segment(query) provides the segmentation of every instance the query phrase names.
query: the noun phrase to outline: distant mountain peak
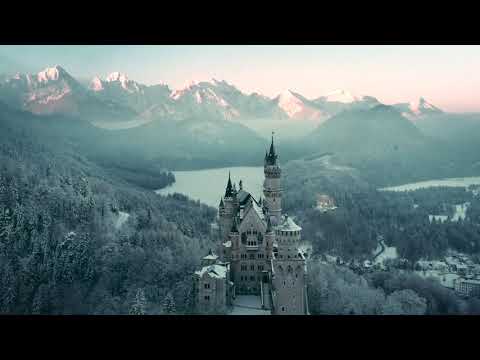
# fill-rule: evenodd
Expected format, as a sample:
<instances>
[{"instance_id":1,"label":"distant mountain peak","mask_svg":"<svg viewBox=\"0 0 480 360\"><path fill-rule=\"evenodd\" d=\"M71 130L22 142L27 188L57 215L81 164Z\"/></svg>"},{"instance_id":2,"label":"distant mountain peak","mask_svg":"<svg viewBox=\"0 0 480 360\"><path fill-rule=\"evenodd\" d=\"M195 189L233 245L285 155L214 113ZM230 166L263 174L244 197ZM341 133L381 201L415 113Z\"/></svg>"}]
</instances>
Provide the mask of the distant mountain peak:
<instances>
[{"instance_id":1,"label":"distant mountain peak","mask_svg":"<svg viewBox=\"0 0 480 360\"><path fill-rule=\"evenodd\" d=\"M104 90L104 88L102 80L101 80L98 76L93 78L90 84L90 89L94 91L99 91Z\"/></svg>"},{"instance_id":2,"label":"distant mountain peak","mask_svg":"<svg viewBox=\"0 0 480 360\"><path fill-rule=\"evenodd\" d=\"M429 102L423 97L420 97L417 101L413 101L406 103L402 103L394 104L393 106L400 111L401 111L402 115L412 120L416 120L423 117L427 115L441 114L443 111Z\"/></svg>"},{"instance_id":3,"label":"distant mountain peak","mask_svg":"<svg viewBox=\"0 0 480 360\"><path fill-rule=\"evenodd\" d=\"M100 91L104 90L107 85L109 87L114 86L120 86L124 90L130 93L140 92L140 85L136 82L129 79L127 75L118 71L116 71L111 73L103 80L97 76L93 78L90 84L89 88L94 91Z\"/></svg>"},{"instance_id":4,"label":"distant mountain peak","mask_svg":"<svg viewBox=\"0 0 480 360\"><path fill-rule=\"evenodd\" d=\"M126 82L129 80L127 76L124 74L120 72L116 71L117 72L113 72L107 76L105 81L110 82L118 81L121 82Z\"/></svg>"},{"instance_id":5,"label":"distant mountain peak","mask_svg":"<svg viewBox=\"0 0 480 360\"><path fill-rule=\"evenodd\" d=\"M438 113L443 111L439 109L439 108L428 102L424 97L420 97L417 101L410 102L409 105L410 110L416 115L422 115L428 112L432 113L433 112Z\"/></svg>"},{"instance_id":6,"label":"distant mountain peak","mask_svg":"<svg viewBox=\"0 0 480 360\"><path fill-rule=\"evenodd\" d=\"M59 80L62 76L68 75L68 74L65 69L63 69L60 65L56 65L53 67L47 68L37 74L37 80L42 83L50 81L55 81Z\"/></svg>"},{"instance_id":7,"label":"distant mountain peak","mask_svg":"<svg viewBox=\"0 0 480 360\"><path fill-rule=\"evenodd\" d=\"M302 100L293 93L290 89L285 89L287 90L282 91L277 98L278 100L278 106L290 117L294 117L298 113L302 112L304 108L304 104Z\"/></svg>"},{"instance_id":8,"label":"distant mountain peak","mask_svg":"<svg viewBox=\"0 0 480 360\"><path fill-rule=\"evenodd\" d=\"M359 100L359 98L348 91L341 89L337 89L323 96L324 100L332 102L351 103Z\"/></svg>"}]
</instances>

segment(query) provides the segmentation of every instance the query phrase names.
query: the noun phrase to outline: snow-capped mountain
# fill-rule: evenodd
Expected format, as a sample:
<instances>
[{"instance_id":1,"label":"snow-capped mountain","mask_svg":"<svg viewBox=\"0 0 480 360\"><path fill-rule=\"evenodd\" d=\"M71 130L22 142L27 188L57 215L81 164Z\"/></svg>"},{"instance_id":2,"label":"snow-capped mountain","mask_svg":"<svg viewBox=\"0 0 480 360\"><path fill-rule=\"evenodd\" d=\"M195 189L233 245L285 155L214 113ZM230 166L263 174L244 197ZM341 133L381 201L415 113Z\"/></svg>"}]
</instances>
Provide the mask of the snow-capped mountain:
<instances>
[{"instance_id":1,"label":"snow-capped mountain","mask_svg":"<svg viewBox=\"0 0 480 360\"><path fill-rule=\"evenodd\" d=\"M314 99L308 99L295 91L287 90L272 98L256 93L247 94L223 80L212 79L208 81L190 81L184 87L172 91L165 83L148 86L131 79L124 73L115 71L102 78L98 76L92 79L88 85L80 83L59 65L42 70L35 74L18 74L0 79L0 100L12 106L38 114L58 113L76 116L98 124L128 123L133 127L155 120L178 121L195 119L199 121L214 120L225 120L251 124L270 119L279 120L310 121L314 123L320 123L344 111L362 109L368 110L381 104L375 97L357 95L345 90L336 90ZM413 120L429 115L442 113L442 111L421 97L417 102L392 105L406 117Z\"/></svg>"},{"instance_id":2,"label":"snow-capped mountain","mask_svg":"<svg viewBox=\"0 0 480 360\"><path fill-rule=\"evenodd\" d=\"M53 67L47 68L35 74L18 74L12 77L5 79L0 85L0 98L12 106L38 114L63 114L71 116L76 116L86 120L97 120L108 121L112 119L120 120L134 116L136 114L130 108L123 105L100 100L92 94L63 68L58 65Z\"/></svg>"},{"instance_id":3,"label":"snow-capped mountain","mask_svg":"<svg viewBox=\"0 0 480 360\"><path fill-rule=\"evenodd\" d=\"M237 90L225 82L221 82L213 79L209 82L205 81L201 82L193 81L188 82L183 88L172 91L170 97L176 104L177 111L183 112L189 116L196 114L206 114L216 116L230 120L240 117L240 111L233 106L221 93L226 93L232 95ZM240 96L244 95L239 92Z\"/></svg>"},{"instance_id":4,"label":"snow-capped mountain","mask_svg":"<svg viewBox=\"0 0 480 360\"><path fill-rule=\"evenodd\" d=\"M158 117L174 113L173 104L169 96L171 91L168 85L162 83L157 85L149 86L142 84L130 79L127 75L119 72L113 72L103 79L97 76L90 83L89 88L97 96L102 99L112 101L118 103L127 105L140 114L145 114L146 117Z\"/></svg>"},{"instance_id":5,"label":"snow-capped mountain","mask_svg":"<svg viewBox=\"0 0 480 360\"><path fill-rule=\"evenodd\" d=\"M143 92L146 87L145 85L141 85L134 81L129 79L126 75L119 72L113 72L107 76L105 80L100 79L98 76L93 79L89 87L92 90L96 92L103 91L107 89L114 89L125 92L130 93Z\"/></svg>"},{"instance_id":6,"label":"snow-capped mountain","mask_svg":"<svg viewBox=\"0 0 480 360\"><path fill-rule=\"evenodd\" d=\"M336 90L318 98L312 101L313 103L331 117L341 112L342 111L354 109L369 109L381 104L375 97L369 96L359 96L355 95L348 91L344 90Z\"/></svg>"},{"instance_id":7,"label":"snow-capped mountain","mask_svg":"<svg viewBox=\"0 0 480 360\"><path fill-rule=\"evenodd\" d=\"M335 102L346 103L346 104L354 102L359 100L360 99L356 96L352 95L350 92L343 90L339 89L341 90L336 90L325 95L319 98L319 99L324 101L327 102Z\"/></svg>"},{"instance_id":8,"label":"snow-capped mountain","mask_svg":"<svg viewBox=\"0 0 480 360\"><path fill-rule=\"evenodd\" d=\"M404 116L411 120L417 120L429 115L436 115L444 113L442 110L428 102L421 96L418 101L415 101L407 103L400 103L392 105L399 110Z\"/></svg>"},{"instance_id":9,"label":"snow-capped mountain","mask_svg":"<svg viewBox=\"0 0 480 360\"><path fill-rule=\"evenodd\" d=\"M291 91L292 90L286 90L277 96L275 100L279 108L283 110L290 119L299 120L307 120L318 121L325 120L328 116L328 114L324 112L317 106L309 100L305 98L299 94Z\"/></svg>"}]
</instances>

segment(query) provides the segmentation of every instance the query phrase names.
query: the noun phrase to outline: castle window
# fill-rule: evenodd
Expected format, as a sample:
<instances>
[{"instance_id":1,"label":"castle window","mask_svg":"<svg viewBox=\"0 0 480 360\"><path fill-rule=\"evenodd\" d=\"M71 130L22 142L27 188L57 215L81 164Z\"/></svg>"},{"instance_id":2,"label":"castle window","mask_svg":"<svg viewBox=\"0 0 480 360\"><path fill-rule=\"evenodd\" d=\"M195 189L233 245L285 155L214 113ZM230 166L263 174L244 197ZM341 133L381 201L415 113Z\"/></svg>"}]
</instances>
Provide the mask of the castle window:
<instances>
[{"instance_id":1,"label":"castle window","mask_svg":"<svg viewBox=\"0 0 480 360\"><path fill-rule=\"evenodd\" d=\"M246 264L242 264L241 267L241 271L247 271L247 265Z\"/></svg>"},{"instance_id":2,"label":"castle window","mask_svg":"<svg viewBox=\"0 0 480 360\"><path fill-rule=\"evenodd\" d=\"M254 271L255 270L255 266L253 265L251 265L250 268L251 271Z\"/></svg>"},{"instance_id":3,"label":"castle window","mask_svg":"<svg viewBox=\"0 0 480 360\"><path fill-rule=\"evenodd\" d=\"M207 301L211 300L210 299L210 296L208 295L207 295L203 298Z\"/></svg>"},{"instance_id":4,"label":"castle window","mask_svg":"<svg viewBox=\"0 0 480 360\"><path fill-rule=\"evenodd\" d=\"M249 258L250 256L250 259L254 259L255 258L255 254L250 254Z\"/></svg>"},{"instance_id":5,"label":"castle window","mask_svg":"<svg viewBox=\"0 0 480 360\"><path fill-rule=\"evenodd\" d=\"M285 312L285 308L283 305L281 308L282 312Z\"/></svg>"},{"instance_id":6,"label":"castle window","mask_svg":"<svg viewBox=\"0 0 480 360\"><path fill-rule=\"evenodd\" d=\"M205 289L210 289L210 284L209 283L205 283L204 286Z\"/></svg>"},{"instance_id":7,"label":"castle window","mask_svg":"<svg viewBox=\"0 0 480 360\"><path fill-rule=\"evenodd\" d=\"M255 277L253 276L251 276L250 279L250 281L255 281Z\"/></svg>"},{"instance_id":8,"label":"castle window","mask_svg":"<svg viewBox=\"0 0 480 360\"><path fill-rule=\"evenodd\" d=\"M242 233L241 236L241 238L242 244L246 244L247 239L247 235L246 233Z\"/></svg>"}]
</instances>

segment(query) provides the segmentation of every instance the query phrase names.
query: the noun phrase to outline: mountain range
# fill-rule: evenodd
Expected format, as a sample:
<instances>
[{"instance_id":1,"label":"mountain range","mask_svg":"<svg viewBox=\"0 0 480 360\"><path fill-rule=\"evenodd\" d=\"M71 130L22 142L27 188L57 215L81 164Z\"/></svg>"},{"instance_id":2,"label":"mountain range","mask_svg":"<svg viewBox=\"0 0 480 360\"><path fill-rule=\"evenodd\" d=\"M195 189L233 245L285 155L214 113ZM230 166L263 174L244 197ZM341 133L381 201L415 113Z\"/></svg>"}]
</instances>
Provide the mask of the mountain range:
<instances>
[{"instance_id":1,"label":"mountain range","mask_svg":"<svg viewBox=\"0 0 480 360\"><path fill-rule=\"evenodd\" d=\"M227 82L214 79L208 81L190 82L182 88L173 90L165 83L148 86L129 79L127 75L115 71L104 78L96 77L86 86L69 74L65 69L58 65L35 74L18 74L0 79L0 100L21 109L37 114L63 114L77 116L100 126L115 123L129 123L129 127L160 119L181 120L194 117L206 117L241 122L247 119L264 119L310 121L320 123L345 110L360 109L368 109L381 104L374 96L357 96L343 90L338 90L314 99L309 99L292 90L285 90L273 99L257 93L247 94ZM405 116L411 120L418 120L426 115L439 114L443 111L421 98L416 102L393 104Z\"/></svg>"},{"instance_id":2,"label":"mountain range","mask_svg":"<svg viewBox=\"0 0 480 360\"><path fill-rule=\"evenodd\" d=\"M191 82L179 89L171 89L167 84L145 85L130 79L125 74L114 72L103 78L97 76L88 82L76 79L59 65L34 74L18 74L0 79L0 101L4 109L0 113L0 121L11 113L6 108L22 111L18 117L29 118L45 131L68 139L91 159L122 172L128 171L128 175L146 169L150 172L166 168L174 170L237 165L259 165L262 159L257 155L264 151L272 130L284 130L277 141L282 142L282 161L311 157L323 153L334 153L333 160L337 165L359 169L369 182L384 186L419 179L477 174L480 167L477 145L480 138L479 115L448 114L422 98L414 102L385 105L373 96L358 96L343 90L338 90L311 100L292 90L287 90L272 98L257 93L247 94L223 80Z\"/></svg>"}]
</instances>

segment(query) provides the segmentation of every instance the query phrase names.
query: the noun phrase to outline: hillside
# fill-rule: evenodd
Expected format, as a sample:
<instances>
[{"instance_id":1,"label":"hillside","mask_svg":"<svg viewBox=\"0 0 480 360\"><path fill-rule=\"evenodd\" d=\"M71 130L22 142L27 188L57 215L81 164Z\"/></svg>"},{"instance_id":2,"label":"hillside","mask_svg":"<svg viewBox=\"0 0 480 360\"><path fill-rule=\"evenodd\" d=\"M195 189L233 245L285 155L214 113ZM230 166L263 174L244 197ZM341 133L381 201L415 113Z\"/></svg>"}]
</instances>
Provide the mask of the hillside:
<instances>
[{"instance_id":1,"label":"hillside","mask_svg":"<svg viewBox=\"0 0 480 360\"><path fill-rule=\"evenodd\" d=\"M124 314L141 309L150 315L164 312L163 303L165 298L173 299L178 313L190 312L190 275L198 264L199 253L205 253L212 244L209 236L210 224L215 214L214 210L190 201L183 196L162 197L133 186L114 173L91 161L71 139L50 131L43 121L28 113L10 109L0 104L0 271L0 313L18 314ZM126 220L123 224L119 221L122 215ZM53 122L60 119L48 119Z\"/></svg>"}]
</instances>

